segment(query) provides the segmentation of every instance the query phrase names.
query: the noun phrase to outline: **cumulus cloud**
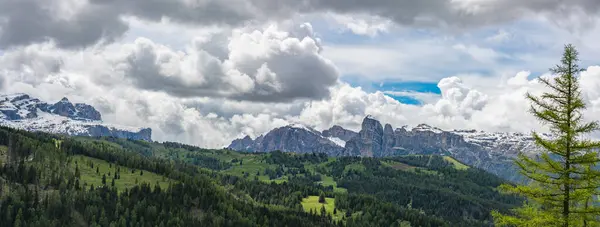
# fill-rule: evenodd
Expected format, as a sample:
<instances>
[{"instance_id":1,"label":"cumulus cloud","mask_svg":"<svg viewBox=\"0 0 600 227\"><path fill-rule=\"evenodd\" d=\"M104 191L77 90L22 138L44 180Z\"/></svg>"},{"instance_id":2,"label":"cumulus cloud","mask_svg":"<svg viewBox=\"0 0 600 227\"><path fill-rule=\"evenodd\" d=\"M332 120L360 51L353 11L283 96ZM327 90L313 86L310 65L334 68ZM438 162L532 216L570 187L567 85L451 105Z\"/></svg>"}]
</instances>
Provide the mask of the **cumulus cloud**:
<instances>
[{"instance_id":1,"label":"cumulus cloud","mask_svg":"<svg viewBox=\"0 0 600 227\"><path fill-rule=\"evenodd\" d=\"M8 86L4 86L3 92L26 92L50 102L54 102L65 96L76 102L87 102L97 107L102 113L106 122L124 125L153 128L155 141L176 141L214 148L225 146L233 139L246 135L256 137L274 128L294 122L306 124L321 130L337 124L357 131L365 115L370 114L383 122L398 126L425 123L448 129L470 128L491 131L514 131L527 132L533 129L544 129L527 111L529 107L523 94L528 91L538 93L544 90L543 86L530 78L530 72L522 72L506 78L486 79L488 86L482 87L482 82L461 76L442 79L438 84L442 93L438 99L431 100L420 106L402 104L381 92L371 92L340 82L329 88L330 96L322 100L304 101L299 100L286 103L260 103L244 100L235 100L224 98L182 98L163 92L140 89L127 83L102 84L97 81L97 77L103 77L105 72L79 65L98 65L111 71L119 69L117 62L137 47L135 43L98 50L101 52L87 51L78 54L49 47L39 47L38 55L26 55L27 48L7 52L0 59L0 65L4 70L1 74ZM600 111L600 67L594 65L581 74L583 94L590 107L585 115L597 121ZM6 66L13 65L27 67L46 64L49 69L56 61L62 62L60 68L50 75L33 80L26 78L39 76L24 73L22 77L13 77L22 68ZM30 56L20 61L15 56ZM42 61L52 55L51 61ZM122 49L124 53L113 53Z\"/></svg>"},{"instance_id":2,"label":"cumulus cloud","mask_svg":"<svg viewBox=\"0 0 600 227\"><path fill-rule=\"evenodd\" d=\"M469 119L472 113L475 111L481 110L487 103L487 96L484 94L476 90L470 89L463 84L461 79L457 77L443 78L438 84L442 95L442 99L436 103L435 107L438 112L444 116L453 116L460 115L467 119Z\"/></svg>"},{"instance_id":3,"label":"cumulus cloud","mask_svg":"<svg viewBox=\"0 0 600 227\"><path fill-rule=\"evenodd\" d=\"M60 55L52 51L47 51L53 48L53 45L43 44L38 44L34 45L28 46L18 51L8 52L0 56L0 62L2 62L2 69L0 69L8 79L17 79L32 84L36 85L41 83L48 79L48 76L59 72L63 63Z\"/></svg>"},{"instance_id":4,"label":"cumulus cloud","mask_svg":"<svg viewBox=\"0 0 600 227\"><path fill-rule=\"evenodd\" d=\"M299 99L320 99L329 96L329 87L336 83L338 76L337 69L329 60L321 56L319 42L313 37L312 28L309 24L304 24L289 32L279 31L276 26L270 26L263 31L255 30L248 32L238 30L234 31L226 47L218 47L208 48L215 56L204 50L206 46L218 45L223 43L202 43L189 48L186 52L176 51L143 38L136 40L122 61L118 63L123 70L123 75L139 88L156 91L163 91L172 95L182 97L222 97L231 99L273 102L289 101ZM293 38L293 34L302 36Z\"/></svg>"},{"instance_id":5,"label":"cumulus cloud","mask_svg":"<svg viewBox=\"0 0 600 227\"><path fill-rule=\"evenodd\" d=\"M525 97L526 91L538 95L547 90L537 79L528 79L530 72L521 72L515 75L504 78L485 79L486 83L491 81L492 85L481 86L481 82L470 80L465 81L459 77L450 77L442 79L438 84L442 94L438 99L432 100L420 106L402 104L380 92L369 93L358 87L352 87L346 84L342 84L333 88L331 99L327 100L309 102L299 116L291 118L320 129L326 128L336 124L356 130L360 129L360 124L365 115L369 114L385 123L389 123L397 127L404 125L414 126L420 123L425 123L449 130L458 129L473 129L491 131L514 132L529 132L533 130L548 130L528 112L530 104ZM584 114L590 120L600 120L600 66L591 66L581 74L582 91L589 108ZM544 74L543 77L553 77L549 74Z\"/></svg>"},{"instance_id":6,"label":"cumulus cloud","mask_svg":"<svg viewBox=\"0 0 600 227\"><path fill-rule=\"evenodd\" d=\"M289 28L290 32L282 31L276 27L269 27L264 30L248 29L235 31L226 37L225 58L220 60L202 48L215 43L194 42L186 51L178 51L141 37L132 43L121 43L78 51L62 49L50 42L11 49L0 55L0 79L5 82L1 93L25 92L49 102L55 102L66 96L73 101L88 103L98 108L106 122L128 126L151 127L154 131L154 139L185 142L210 147L219 147L227 144L231 139L244 134L256 136L278 126L290 123L285 116L300 113L306 99L328 97L331 85L337 83L337 73L334 66L319 55L320 47L318 39L312 36L312 28L309 24ZM194 90L191 86L200 86L194 89L205 89L206 95ZM241 83L239 76L248 77L247 83ZM220 74L207 74L206 70L215 70ZM158 80L158 86L146 81ZM209 87L202 83L213 83ZM267 100L256 100L266 96ZM324 73L318 70L325 67Z\"/></svg>"}]
</instances>

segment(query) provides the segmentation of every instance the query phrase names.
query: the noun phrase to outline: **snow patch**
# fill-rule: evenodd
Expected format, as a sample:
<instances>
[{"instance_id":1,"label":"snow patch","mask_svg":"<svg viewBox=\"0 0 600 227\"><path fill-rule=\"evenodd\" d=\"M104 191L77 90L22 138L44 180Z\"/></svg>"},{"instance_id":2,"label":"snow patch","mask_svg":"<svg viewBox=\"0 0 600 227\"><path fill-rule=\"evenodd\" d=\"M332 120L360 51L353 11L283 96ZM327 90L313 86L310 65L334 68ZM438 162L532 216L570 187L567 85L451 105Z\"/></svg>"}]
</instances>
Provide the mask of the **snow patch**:
<instances>
[{"instance_id":1,"label":"snow patch","mask_svg":"<svg viewBox=\"0 0 600 227\"><path fill-rule=\"evenodd\" d=\"M289 124L288 127L293 128L301 129L309 131L313 131L312 129L304 125L295 123L293 124Z\"/></svg>"},{"instance_id":2,"label":"snow patch","mask_svg":"<svg viewBox=\"0 0 600 227\"><path fill-rule=\"evenodd\" d=\"M489 148L492 150L510 151L527 152L532 153L536 151L537 146L533 138L530 134L519 133L505 132L488 132L472 130L454 130L453 133L463 136L464 140L467 142L479 145L480 146ZM549 135L540 135L544 137L549 137ZM496 148L503 148L501 149L494 149Z\"/></svg>"},{"instance_id":3,"label":"snow patch","mask_svg":"<svg viewBox=\"0 0 600 227\"><path fill-rule=\"evenodd\" d=\"M436 127L433 127L426 124L419 124L419 125L412 129L412 131L427 131L439 134L439 133L443 133L444 131Z\"/></svg>"},{"instance_id":4,"label":"snow patch","mask_svg":"<svg viewBox=\"0 0 600 227\"><path fill-rule=\"evenodd\" d=\"M345 147L346 141L343 140L337 137L328 137L326 138L333 142L337 145L341 147Z\"/></svg>"}]
</instances>

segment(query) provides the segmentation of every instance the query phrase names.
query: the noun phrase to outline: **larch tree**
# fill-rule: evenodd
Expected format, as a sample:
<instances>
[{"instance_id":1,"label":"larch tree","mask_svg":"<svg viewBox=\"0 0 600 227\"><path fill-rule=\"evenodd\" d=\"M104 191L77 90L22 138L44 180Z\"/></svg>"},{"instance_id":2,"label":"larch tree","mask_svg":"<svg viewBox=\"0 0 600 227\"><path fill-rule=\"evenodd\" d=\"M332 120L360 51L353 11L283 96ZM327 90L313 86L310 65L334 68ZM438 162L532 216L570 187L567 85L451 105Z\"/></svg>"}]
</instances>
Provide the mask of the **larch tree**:
<instances>
[{"instance_id":1,"label":"larch tree","mask_svg":"<svg viewBox=\"0 0 600 227\"><path fill-rule=\"evenodd\" d=\"M599 124L595 122L585 122L582 112L586 107L579 88L578 74L583 70L578 67L578 53L574 46L569 44L565 46L561 63L551 69L555 77L540 77L539 81L549 89L538 97L528 93L527 98L531 103L531 113L539 120L550 129L550 136L542 136L535 132L531 133L542 153L536 157L531 157L521 154L515 161L522 175L528 179L528 184L522 185L510 185L506 184L499 187L504 191L522 196L527 199L523 206L512 210L511 214L502 214L496 211L492 213L496 226L559 226L563 227L574 226L598 226L600 222L600 210L596 197L599 193L600 181L598 150L600 143L585 138L586 135L599 129Z\"/></svg>"}]
</instances>

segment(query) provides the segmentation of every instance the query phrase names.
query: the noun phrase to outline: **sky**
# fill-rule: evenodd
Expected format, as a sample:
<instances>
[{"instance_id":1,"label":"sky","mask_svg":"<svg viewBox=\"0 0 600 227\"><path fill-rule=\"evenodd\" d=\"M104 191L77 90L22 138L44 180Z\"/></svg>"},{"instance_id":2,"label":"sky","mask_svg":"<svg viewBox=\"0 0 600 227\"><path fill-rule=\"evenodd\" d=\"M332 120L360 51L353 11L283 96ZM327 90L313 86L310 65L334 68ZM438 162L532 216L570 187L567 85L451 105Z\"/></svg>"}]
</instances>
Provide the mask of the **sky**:
<instances>
[{"instance_id":1,"label":"sky","mask_svg":"<svg viewBox=\"0 0 600 227\"><path fill-rule=\"evenodd\" d=\"M397 127L425 123L444 129L473 129L498 132L527 132L546 129L529 114L525 93L539 94L546 90L535 78L553 76L548 70L559 62L565 44L572 43L580 51L582 94L588 107L584 114L588 120L600 120L600 0L396 0L346 1L322 0L0 0L0 93L27 93L48 102L56 102L63 97L92 105L100 111L105 122L128 126L153 128L153 140L181 142L211 148L227 146L231 140L248 135L254 138L274 128L293 123L301 123L322 131L336 124L357 131L366 114Z\"/></svg>"}]
</instances>

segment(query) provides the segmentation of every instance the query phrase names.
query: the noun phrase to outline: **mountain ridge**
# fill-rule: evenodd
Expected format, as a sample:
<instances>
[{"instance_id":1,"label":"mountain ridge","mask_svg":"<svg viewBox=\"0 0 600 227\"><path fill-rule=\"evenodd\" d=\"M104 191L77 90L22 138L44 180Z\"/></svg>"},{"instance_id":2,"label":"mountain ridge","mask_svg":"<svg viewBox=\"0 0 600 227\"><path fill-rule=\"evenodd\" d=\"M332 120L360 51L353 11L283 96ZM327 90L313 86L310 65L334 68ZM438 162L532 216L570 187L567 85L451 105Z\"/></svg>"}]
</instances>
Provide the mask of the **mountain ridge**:
<instances>
[{"instance_id":1,"label":"mountain ridge","mask_svg":"<svg viewBox=\"0 0 600 227\"><path fill-rule=\"evenodd\" d=\"M233 150L257 152L267 152L277 150L288 152L307 153L324 153L334 156L387 157L404 155L435 154L451 156L464 163L487 171L509 180L516 180L520 179L512 160L521 152L530 156L536 155L536 146L532 137L528 134L522 133L500 132L493 133L474 130L445 130L425 124L419 124L414 127L403 126L395 129L389 124L383 125L372 116L367 116L363 119L360 132L355 132L336 125L319 133L315 130L309 130L314 136L324 138L317 140L304 140L302 129L311 129L310 127L297 125L280 127L258 137L254 140L248 136L232 141L228 148ZM334 147L325 142L332 135L346 143L334 143ZM300 149L289 144L303 143L304 147ZM264 146L263 141L265 137L269 138L269 146ZM280 132L283 128L287 132Z\"/></svg>"},{"instance_id":2,"label":"mountain ridge","mask_svg":"<svg viewBox=\"0 0 600 227\"><path fill-rule=\"evenodd\" d=\"M63 134L75 136L90 136L94 137L103 136L110 136L129 139L138 140L152 141L152 130L149 128L137 128L108 124L102 121L102 116L93 106L83 103L72 103L65 97L53 104L48 103L24 93L16 93L0 95L0 125L31 131L41 131L50 133Z\"/></svg>"}]
</instances>

